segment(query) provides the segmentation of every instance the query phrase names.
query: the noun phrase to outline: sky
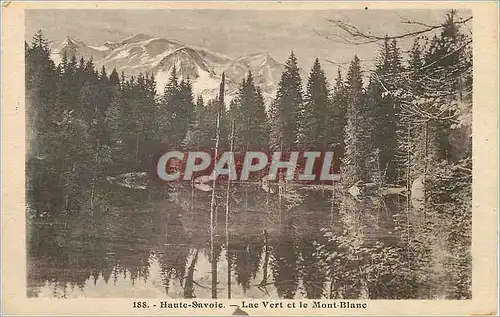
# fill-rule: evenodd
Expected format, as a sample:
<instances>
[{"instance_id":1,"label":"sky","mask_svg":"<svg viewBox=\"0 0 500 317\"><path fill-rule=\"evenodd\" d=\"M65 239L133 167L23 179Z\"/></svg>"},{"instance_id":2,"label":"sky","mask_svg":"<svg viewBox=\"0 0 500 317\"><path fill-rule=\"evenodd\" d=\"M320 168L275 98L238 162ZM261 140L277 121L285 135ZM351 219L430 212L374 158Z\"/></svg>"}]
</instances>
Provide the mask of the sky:
<instances>
[{"instance_id":1,"label":"sky","mask_svg":"<svg viewBox=\"0 0 500 317\"><path fill-rule=\"evenodd\" d=\"M395 35L422 27L400 23L405 19L434 25L442 22L446 14L443 10L291 10L284 11L270 10L116 10L107 9L91 10L46 10L26 10L26 37L28 41L38 29L42 29L47 38L55 44L61 42L68 36L81 40L89 45L100 46L107 41L118 41L137 33L144 33L152 36L178 40L191 45L204 47L212 51L224 54L234 58L248 54L266 52L271 54L277 61L284 63L292 50L297 54L300 66L306 71L310 69L317 56L323 64L329 77L333 77L338 66L325 61L329 60L339 64L342 69L356 55L370 68L378 52L378 44L360 45L345 44L327 39L325 35L342 35L346 34L326 19L347 21L363 31L382 36L386 34ZM402 41L403 51L409 48L411 41ZM470 13L465 11L458 13L467 18Z\"/></svg>"}]
</instances>

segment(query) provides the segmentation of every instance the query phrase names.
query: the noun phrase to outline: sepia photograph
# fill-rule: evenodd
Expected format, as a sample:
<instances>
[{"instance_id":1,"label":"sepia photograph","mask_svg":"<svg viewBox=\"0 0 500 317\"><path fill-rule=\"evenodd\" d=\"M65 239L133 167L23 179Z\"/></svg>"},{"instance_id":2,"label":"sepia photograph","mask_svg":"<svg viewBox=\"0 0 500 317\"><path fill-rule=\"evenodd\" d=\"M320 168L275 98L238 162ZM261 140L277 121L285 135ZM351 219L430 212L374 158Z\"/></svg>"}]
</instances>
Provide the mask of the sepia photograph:
<instances>
[{"instance_id":1,"label":"sepia photograph","mask_svg":"<svg viewBox=\"0 0 500 317\"><path fill-rule=\"evenodd\" d=\"M233 297L379 299L469 299L471 295L471 174L472 48L471 11L443 10L335 11L298 11L288 14L260 11L240 12L187 10L146 12L142 11L29 10L26 16L26 76L27 126L26 187L28 250L28 296L74 297L162 296L173 298L229 298ZM274 180L268 180L264 171L245 181L220 177L216 183L183 179L174 182L154 183L154 160L159 150L198 151L213 154L259 151L283 154L299 150L332 151L341 177L340 181L304 183L295 177L286 180L281 168Z\"/></svg>"},{"instance_id":2,"label":"sepia photograph","mask_svg":"<svg viewBox=\"0 0 500 317\"><path fill-rule=\"evenodd\" d=\"M24 11L24 70L17 70L24 79L23 123L17 126L25 135L15 143L24 151L24 188L24 217L18 219L26 231L16 232L24 245L24 295L28 300L131 299L126 305L135 311L182 315L184 309L227 309L228 314L273 314L273 308L308 308L314 314L339 314L345 309L367 309L371 300L426 300L471 303L476 290L472 219L479 202L473 200L478 154L478 135L476 79L476 18L473 9L451 3L446 7L391 8L345 7L280 9L215 7L199 8L195 6L121 9L119 5L102 8L28 8ZM497 214L496 204L488 208Z\"/></svg>"}]
</instances>

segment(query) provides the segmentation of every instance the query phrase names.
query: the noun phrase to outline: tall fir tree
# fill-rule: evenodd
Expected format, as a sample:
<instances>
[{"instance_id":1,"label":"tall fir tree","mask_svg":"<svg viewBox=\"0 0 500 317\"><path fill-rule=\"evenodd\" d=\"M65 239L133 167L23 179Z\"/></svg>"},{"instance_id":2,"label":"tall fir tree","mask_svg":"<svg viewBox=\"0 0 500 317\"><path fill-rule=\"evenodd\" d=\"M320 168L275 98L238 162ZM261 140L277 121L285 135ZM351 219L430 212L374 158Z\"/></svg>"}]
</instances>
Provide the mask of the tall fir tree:
<instances>
[{"instance_id":1,"label":"tall fir tree","mask_svg":"<svg viewBox=\"0 0 500 317\"><path fill-rule=\"evenodd\" d=\"M373 152L373 143L371 118L373 115L373 111L365 101L360 63L359 59L356 55L350 65L347 77L347 123L345 129L345 137L346 151L343 158L342 171L342 178L343 184L347 186L352 185L359 181L370 181L369 164L369 159Z\"/></svg>"},{"instance_id":2,"label":"tall fir tree","mask_svg":"<svg viewBox=\"0 0 500 317\"><path fill-rule=\"evenodd\" d=\"M297 59L293 51L285 64L285 69L278 84L277 94L275 99L272 103L270 109L270 148L286 152L294 149L297 144L297 140L300 130L299 122L303 113L303 99L302 84Z\"/></svg>"},{"instance_id":3,"label":"tall fir tree","mask_svg":"<svg viewBox=\"0 0 500 317\"><path fill-rule=\"evenodd\" d=\"M345 142L344 133L347 120L346 114L347 110L347 87L339 68L337 76L335 81L335 85L333 89L330 112L331 112L329 124L331 131L331 147L334 151L335 155L335 166L340 166L345 152Z\"/></svg>"},{"instance_id":4,"label":"tall fir tree","mask_svg":"<svg viewBox=\"0 0 500 317\"><path fill-rule=\"evenodd\" d=\"M321 66L317 57L310 72L307 85L307 89L304 100L304 112L301 119L298 123L301 127L300 142L301 148L306 149L324 151L329 149L331 140L333 137L333 133L331 125L331 118L332 113L330 103L330 94L325 73Z\"/></svg>"},{"instance_id":5,"label":"tall fir tree","mask_svg":"<svg viewBox=\"0 0 500 317\"><path fill-rule=\"evenodd\" d=\"M120 80L116 69L113 69L112 73L110 74L108 90L109 89L110 102L104 114L104 121L106 129L105 133L107 142L111 150L112 155L111 162L117 162L122 154L122 132L120 128L120 112L122 111L121 106L121 95ZM110 168L111 172L116 172L115 168Z\"/></svg>"},{"instance_id":6,"label":"tall fir tree","mask_svg":"<svg viewBox=\"0 0 500 317\"><path fill-rule=\"evenodd\" d=\"M445 110L439 106L448 102L455 103L457 99L463 99L460 95L471 83L470 76L463 76L471 66L472 59L467 57L471 41L465 34L461 33L457 22L456 11L452 10L444 21L442 31L439 37L435 35L423 57L424 60L423 75L429 79L422 83L423 95L433 103L427 105L427 111L437 117L429 121L429 140L431 147L431 153L435 153L435 158L440 159L446 159L450 164L454 157L453 147L451 143L453 137L450 133L450 129L452 125L452 120L443 118L453 118L457 113L456 107L445 107Z\"/></svg>"},{"instance_id":7,"label":"tall fir tree","mask_svg":"<svg viewBox=\"0 0 500 317\"><path fill-rule=\"evenodd\" d=\"M415 116L415 114L408 105L422 96L422 69L423 65L422 50L419 39L416 39L409 53L409 57L406 74L397 77L397 79L408 83L405 94L401 99L402 106L398 114L397 142L396 163L398 179L400 184L405 184L409 188L411 185L411 179L423 173L425 166L425 141L428 128L426 122Z\"/></svg>"},{"instance_id":8,"label":"tall fir tree","mask_svg":"<svg viewBox=\"0 0 500 317\"><path fill-rule=\"evenodd\" d=\"M187 134L189 128L194 120L194 108L192 86L189 79L179 81L176 69L174 65L168 84L165 87L163 99L161 103L161 114L158 118L163 121L160 125L160 130L164 131L163 134L164 141L166 141L170 144L181 145Z\"/></svg>"},{"instance_id":9,"label":"tall fir tree","mask_svg":"<svg viewBox=\"0 0 500 317\"><path fill-rule=\"evenodd\" d=\"M396 181L398 177L396 157L397 151L397 135L400 106L397 96L398 82L396 79L403 70L400 53L399 49L395 40L391 41L386 37L382 45L380 53L377 59L375 71L372 73L367 91L367 102L372 104L374 111L374 119L375 127L374 140L375 146L379 151L379 163L386 180L390 182Z\"/></svg>"},{"instance_id":10,"label":"tall fir tree","mask_svg":"<svg viewBox=\"0 0 500 317\"><path fill-rule=\"evenodd\" d=\"M25 72L27 108L27 115L28 143L28 153L34 156L39 152L43 152L45 155L50 153L50 149L37 146L37 144L45 144L49 137L51 130L55 129L53 122L60 119L63 111L62 107L53 108L56 103L57 79L57 74L54 63L50 58L50 51L47 40L40 29L33 37L30 45L26 46L26 54L25 58L26 62Z\"/></svg>"},{"instance_id":11,"label":"tall fir tree","mask_svg":"<svg viewBox=\"0 0 500 317\"><path fill-rule=\"evenodd\" d=\"M250 71L247 76L241 83L235 102L232 103L230 118L235 121L235 149L239 151L256 150L261 150L267 148L268 141L267 118L262 94L260 88L255 86L253 76Z\"/></svg>"}]
</instances>

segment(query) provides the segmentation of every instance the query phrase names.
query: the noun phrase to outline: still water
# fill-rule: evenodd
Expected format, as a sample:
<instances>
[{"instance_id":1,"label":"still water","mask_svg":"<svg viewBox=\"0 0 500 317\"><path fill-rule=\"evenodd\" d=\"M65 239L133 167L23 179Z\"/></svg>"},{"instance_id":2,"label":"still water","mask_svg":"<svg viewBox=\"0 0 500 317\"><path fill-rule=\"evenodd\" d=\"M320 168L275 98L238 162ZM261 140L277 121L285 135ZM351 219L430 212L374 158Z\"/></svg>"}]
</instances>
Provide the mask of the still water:
<instances>
[{"instance_id":1,"label":"still water","mask_svg":"<svg viewBox=\"0 0 500 317\"><path fill-rule=\"evenodd\" d=\"M101 188L95 196L95 207L90 211L83 211L77 216L30 221L28 225L28 296L65 298L82 297L111 297L212 298L212 275L217 274L216 294L218 298L326 298L334 297L332 274L324 266L325 251L334 253L324 229L333 234L345 234L347 229L338 212L338 204L331 202L331 192L322 190L293 193L284 198L264 192L261 188L245 187L233 187L230 197L229 220L226 224L226 192L222 190L216 193L217 218L213 243L216 271L212 267L210 223L210 193L183 189L160 195L149 190L137 190L117 186ZM362 220L363 244L378 240L390 244L392 225L387 214Z\"/></svg>"}]
</instances>

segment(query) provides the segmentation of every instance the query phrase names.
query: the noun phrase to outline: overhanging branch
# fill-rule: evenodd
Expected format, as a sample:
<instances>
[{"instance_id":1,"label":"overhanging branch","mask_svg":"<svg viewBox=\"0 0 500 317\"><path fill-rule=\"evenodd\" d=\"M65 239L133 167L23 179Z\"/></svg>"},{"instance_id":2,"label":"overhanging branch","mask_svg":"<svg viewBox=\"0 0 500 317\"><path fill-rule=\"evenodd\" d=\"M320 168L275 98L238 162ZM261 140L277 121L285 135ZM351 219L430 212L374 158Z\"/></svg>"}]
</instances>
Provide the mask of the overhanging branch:
<instances>
[{"instance_id":1,"label":"overhanging branch","mask_svg":"<svg viewBox=\"0 0 500 317\"><path fill-rule=\"evenodd\" d=\"M353 39L351 40L344 36L336 34L322 34L316 31L315 33L328 39L333 41L340 42L337 40L341 39L343 44L349 44L358 45L374 43L379 41L410 38L410 37L414 37L446 27L442 24L436 25L432 25L416 21L406 20L401 23L425 27L422 29L391 36L387 35L382 36L364 32L352 24L339 20L326 19L326 20L342 30ZM473 19L470 17L453 23L458 24L464 24Z\"/></svg>"}]
</instances>

